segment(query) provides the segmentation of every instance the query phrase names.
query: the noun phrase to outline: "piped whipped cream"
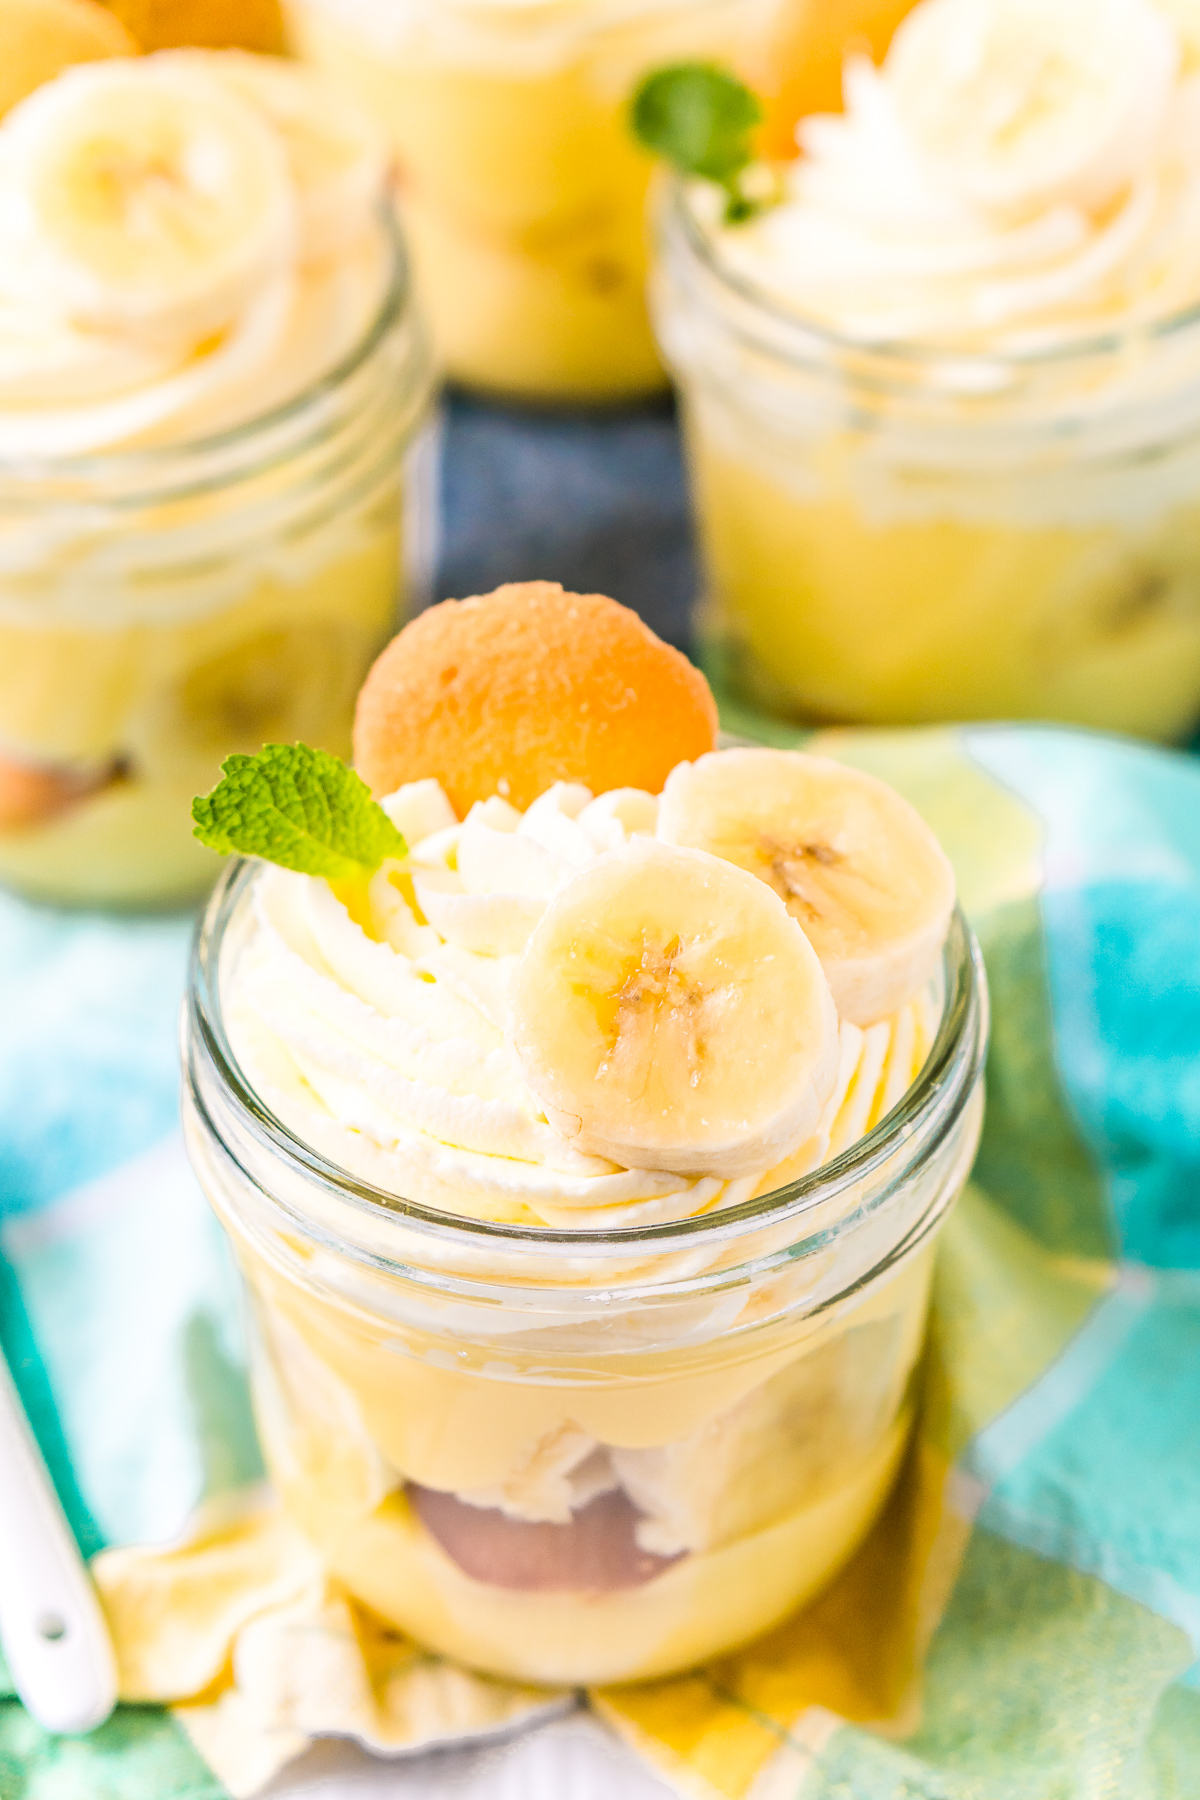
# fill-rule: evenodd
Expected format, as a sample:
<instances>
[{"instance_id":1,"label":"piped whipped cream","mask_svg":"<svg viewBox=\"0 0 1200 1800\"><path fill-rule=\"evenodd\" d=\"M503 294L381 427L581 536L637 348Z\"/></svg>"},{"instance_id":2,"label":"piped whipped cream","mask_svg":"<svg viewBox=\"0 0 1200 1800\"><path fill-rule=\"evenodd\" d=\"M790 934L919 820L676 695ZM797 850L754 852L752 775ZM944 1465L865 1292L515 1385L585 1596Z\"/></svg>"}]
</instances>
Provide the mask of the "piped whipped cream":
<instances>
[{"instance_id":1,"label":"piped whipped cream","mask_svg":"<svg viewBox=\"0 0 1200 1800\"><path fill-rule=\"evenodd\" d=\"M1200 298L1200 96L1195 19L1185 32L1180 0L923 0L901 25L882 68L854 55L845 66L845 113L804 119L796 131L802 157L785 174L783 199L746 225L719 228L721 261L790 307L855 340L939 344L1013 353L1032 351L1166 317Z\"/></svg>"},{"instance_id":2,"label":"piped whipped cream","mask_svg":"<svg viewBox=\"0 0 1200 1800\"><path fill-rule=\"evenodd\" d=\"M388 156L382 140L347 102L299 66L235 52L176 51L74 67L30 96L0 122L0 458L52 458L193 441L261 416L299 394L351 352L376 315L389 277L390 247L383 221Z\"/></svg>"},{"instance_id":3,"label":"piped whipped cream","mask_svg":"<svg viewBox=\"0 0 1200 1800\"><path fill-rule=\"evenodd\" d=\"M899 1101L923 1064L937 1024L932 997L924 992L890 1018L864 1029L842 1022L837 1082L813 1137L782 1165L733 1180L624 1167L577 1151L551 1124L526 1085L507 1034L509 982L519 954L548 901L577 871L655 831L658 803L650 794L624 789L595 798L581 785L559 782L522 814L498 796L476 805L460 824L435 780L408 785L383 803L410 846L406 859L386 861L365 887L349 888L275 868L265 868L252 889L253 918L241 948L225 972L223 1006L232 1048L252 1086L294 1133L340 1167L388 1192L461 1217L562 1229L638 1228L691 1217L783 1187L854 1143Z\"/></svg>"}]
</instances>

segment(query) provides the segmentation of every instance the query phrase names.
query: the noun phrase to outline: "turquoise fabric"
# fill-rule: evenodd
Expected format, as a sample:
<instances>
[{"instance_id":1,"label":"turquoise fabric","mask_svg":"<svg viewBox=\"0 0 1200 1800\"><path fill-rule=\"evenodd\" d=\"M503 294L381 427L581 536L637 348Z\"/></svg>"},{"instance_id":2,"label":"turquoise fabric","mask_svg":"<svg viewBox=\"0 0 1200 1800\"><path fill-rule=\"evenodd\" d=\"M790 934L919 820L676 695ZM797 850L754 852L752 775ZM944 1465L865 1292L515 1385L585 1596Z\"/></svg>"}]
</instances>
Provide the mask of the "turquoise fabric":
<instances>
[{"instance_id":1,"label":"turquoise fabric","mask_svg":"<svg viewBox=\"0 0 1200 1800\"><path fill-rule=\"evenodd\" d=\"M995 727L897 734L841 734L833 748L892 775L928 812L967 872L993 856L988 897L976 910L996 1003L987 1131L977 1171L985 1229L953 1250L962 1262L983 1242L1048 1283L1091 1269L1097 1296L1110 1263L1116 1285L1080 1313L995 1414L953 1390L967 1441L953 1453L980 1498L976 1530L928 1653L922 1719L894 1741L855 1724L836 1733L804 1784L805 1800L1018 1800L1183 1800L1200 1792L1200 1699L1187 1669L1200 1651L1200 763L1083 732ZM191 922L64 915L0 899L0 1335L81 1545L169 1538L202 1496L255 1479L259 1466L244 1386L239 1301L226 1249L185 1164L177 1128L177 1022ZM11 1701L0 1709L1 1800L174 1800L218 1792L163 1714L131 1708L62 1763ZM1034 885L1006 887L996 819L1036 865ZM1033 1305L1013 1328L1034 1330ZM954 1337L950 1308L939 1341Z\"/></svg>"},{"instance_id":2,"label":"turquoise fabric","mask_svg":"<svg viewBox=\"0 0 1200 1800\"><path fill-rule=\"evenodd\" d=\"M1105 1179L1115 1238L1125 1256L1151 1264L1183 1268L1200 1266L1200 819L1196 762L1098 735L999 728L966 734L974 757L1038 812L1047 830L1046 885L1042 901L1060 1073L1083 1137Z\"/></svg>"},{"instance_id":3,"label":"turquoise fabric","mask_svg":"<svg viewBox=\"0 0 1200 1800\"><path fill-rule=\"evenodd\" d=\"M1062 1411L998 1479L981 1514L981 1523L1020 1544L1088 1571L1184 1628L1200 1647L1200 1273L1153 1277L1106 1303L1101 1315L1120 1312L1119 1339Z\"/></svg>"},{"instance_id":4,"label":"turquoise fabric","mask_svg":"<svg viewBox=\"0 0 1200 1800\"><path fill-rule=\"evenodd\" d=\"M77 1184L111 1169L170 1131L177 1115L176 1023L190 921L183 918L132 921L66 913L26 905L0 894L0 1208L5 1216L49 1203Z\"/></svg>"}]
</instances>

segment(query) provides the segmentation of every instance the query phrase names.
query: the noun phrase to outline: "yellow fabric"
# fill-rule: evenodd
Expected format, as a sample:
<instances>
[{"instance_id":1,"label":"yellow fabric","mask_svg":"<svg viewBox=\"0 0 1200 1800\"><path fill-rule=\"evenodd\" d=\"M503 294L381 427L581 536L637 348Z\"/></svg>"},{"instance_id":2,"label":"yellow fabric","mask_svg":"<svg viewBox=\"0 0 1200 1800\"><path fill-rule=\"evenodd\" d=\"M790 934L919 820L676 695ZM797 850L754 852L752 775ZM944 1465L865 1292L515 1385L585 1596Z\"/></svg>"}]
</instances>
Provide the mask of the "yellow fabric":
<instances>
[{"instance_id":1,"label":"yellow fabric","mask_svg":"<svg viewBox=\"0 0 1200 1800\"><path fill-rule=\"evenodd\" d=\"M540 1716L556 1703L552 1695L476 1676L426 1652L365 1613L322 1570L311 1548L266 1495L255 1495L240 1516L202 1519L184 1544L166 1549L122 1549L103 1552L91 1565L117 1645L122 1700L175 1702L175 1715L204 1759L237 1800L253 1795L318 1735L346 1735L381 1753L469 1739Z\"/></svg>"}]
</instances>

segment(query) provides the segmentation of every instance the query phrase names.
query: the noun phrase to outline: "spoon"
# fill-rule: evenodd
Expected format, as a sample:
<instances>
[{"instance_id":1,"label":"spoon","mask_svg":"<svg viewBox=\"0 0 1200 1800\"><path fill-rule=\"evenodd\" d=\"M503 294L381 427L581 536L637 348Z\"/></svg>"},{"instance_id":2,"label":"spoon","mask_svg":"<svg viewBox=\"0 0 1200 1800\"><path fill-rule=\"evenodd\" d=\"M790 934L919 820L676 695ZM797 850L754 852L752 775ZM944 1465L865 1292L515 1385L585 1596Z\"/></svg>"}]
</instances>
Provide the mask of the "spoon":
<instances>
[{"instance_id":1,"label":"spoon","mask_svg":"<svg viewBox=\"0 0 1200 1800\"><path fill-rule=\"evenodd\" d=\"M117 1679L114 1653L97 1595L65 1518L4 1359L0 1355L0 1641L14 1686L27 1711L48 1732L79 1735L97 1727L108 1717L116 1702Z\"/></svg>"}]
</instances>

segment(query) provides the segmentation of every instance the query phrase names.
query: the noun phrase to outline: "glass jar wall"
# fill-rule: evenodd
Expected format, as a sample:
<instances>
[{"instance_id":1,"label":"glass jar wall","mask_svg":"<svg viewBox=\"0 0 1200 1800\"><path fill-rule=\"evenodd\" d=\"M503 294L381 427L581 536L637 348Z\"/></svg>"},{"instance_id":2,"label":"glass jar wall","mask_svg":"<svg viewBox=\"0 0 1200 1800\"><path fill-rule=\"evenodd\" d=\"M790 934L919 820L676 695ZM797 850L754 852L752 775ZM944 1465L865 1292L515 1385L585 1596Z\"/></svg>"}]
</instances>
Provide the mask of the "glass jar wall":
<instances>
[{"instance_id":1,"label":"glass jar wall","mask_svg":"<svg viewBox=\"0 0 1200 1800\"><path fill-rule=\"evenodd\" d=\"M1200 312L1132 332L1013 357L890 345L870 350L815 325L725 266L701 199L677 187L664 206L655 306L659 340L680 384L688 464L707 582L700 630L722 680L758 705L800 721L896 724L984 718L1043 718L1176 740L1200 718Z\"/></svg>"},{"instance_id":2,"label":"glass jar wall","mask_svg":"<svg viewBox=\"0 0 1200 1800\"><path fill-rule=\"evenodd\" d=\"M986 1001L977 953L960 918L946 950L940 1027L924 1069L903 1101L851 1150L789 1189L698 1217L638 1230L537 1231L452 1216L363 1185L295 1138L245 1081L226 1039L221 998L249 929L255 871L245 865L222 880L199 934L188 1014L186 1130L194 1167L237 1252L255 1317L254 1386L263 1449L285 1507L337 1574L368 1607L425 1643L482 1670L552 1684L634 1680L682 1669L769 1628L821 1588L854 1550L885 1501L909 1436L935 1239L966 1178L979 1132Z\"/></svg>"},{"instance_id":3,"label":"glass jar wall","mask_svg":"<svg viewBox=\"0 0 1200 1800\"><path fill-rule=\"evenodd\" d=\"M451 376L470 385L537 400L615 401L665 384L644 308L647 245L644 208L651 163L631 137L625 114L640 76L662 63L702 57L745 68L762 55L783 0L434 0L384 7L371 0L289 0L290 28L299 52L358 96L388 130L398 151L406 219L439 352Z\"/></svg>"},{"instance_id":4,"label":"glass jar wall","mask_svg":"<svg viewBox=\"0 0 1200 1800\"><path fill-rule=\"evenodd\" d=\"M285 406L204 442L43 463L0 463L0 880L51 900L127 904L170 901L203 891L219 864L191 835L190 799L213 785L225 755L297 738L348 756L354 700L367 666L399 621L409 577L430 529L431 484L422 468L432 373L427 346L413 307L404 250L392 223L390 269L384 297L362 339L341 364Z\"/></svg>"}]
</instances>

